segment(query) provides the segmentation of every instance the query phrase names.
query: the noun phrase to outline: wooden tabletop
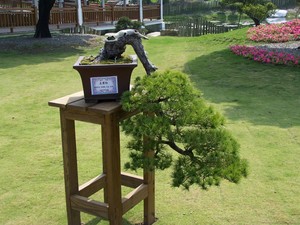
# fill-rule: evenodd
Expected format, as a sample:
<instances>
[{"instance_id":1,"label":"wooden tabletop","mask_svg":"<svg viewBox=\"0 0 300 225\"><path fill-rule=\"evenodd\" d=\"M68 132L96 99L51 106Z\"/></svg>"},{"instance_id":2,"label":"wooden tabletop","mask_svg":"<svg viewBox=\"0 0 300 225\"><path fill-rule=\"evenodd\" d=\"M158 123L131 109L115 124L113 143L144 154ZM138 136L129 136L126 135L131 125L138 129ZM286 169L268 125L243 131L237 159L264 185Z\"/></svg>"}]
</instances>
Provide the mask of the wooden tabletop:
<instances>
[{"instance_id":1,"label":"wooden tabletop","mask_svg":"<svg viewBox=\"0 0 300 225\"><path fill-rule=\"evenodd\" d=\"M86 103L84 99L84 96L83 91L79 91L81 92L74 93L48 102L49 106L58 107L58 108L67 109L71 109L83 111L93 111L97 113L100 113L104 114L111 113L119 111L122 111L122 106L120 102L116 101L106 101L98 103Z\"/></svg>"}]
</instances>

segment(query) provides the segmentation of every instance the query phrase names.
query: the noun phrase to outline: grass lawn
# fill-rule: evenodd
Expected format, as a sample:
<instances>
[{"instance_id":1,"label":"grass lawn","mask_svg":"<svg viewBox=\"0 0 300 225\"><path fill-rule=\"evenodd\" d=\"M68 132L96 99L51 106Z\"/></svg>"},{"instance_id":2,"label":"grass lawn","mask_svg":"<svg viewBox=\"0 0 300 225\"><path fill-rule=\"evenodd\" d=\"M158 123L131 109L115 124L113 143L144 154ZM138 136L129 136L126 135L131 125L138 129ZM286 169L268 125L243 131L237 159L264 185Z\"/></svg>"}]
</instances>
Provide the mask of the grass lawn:
<instances>
[{"instance_id":1,"label":"grass lawn","mask_svg":"<svg viewBox=\"0 0 300 225\"><path fill-rule=\"evenodd\" d=\"M186 72L195 84L203 93L208 102L225 115L228 129L232 132L241 145L241 155L249 161L250 169L249 177L236 185L223 181L219 187L212 187L207 192L195 187L188 191L171 187L170 170L156 172L156 207L157 225L210 225L300 224L300 105L300 68L260 64L232 54L228 49L229 45L246 43L246 29L228 33L191 38L157 37L144 42L144 46L152 62L161 70L174 69ZM79 75L72 67L79 55L97 54L98 49L67 48L60 51L38 51L34 53L0 52L0 178L0 225L59 225L66 224L66 218L59 118L58 109L47 106L48 101L78 91L82 89ZM79 178L82 183L101 173L100 126L77 122L77 131L79 171ZM143 220L141 203L124 215L124 225L135 225ZM107 221L84 214L82 218L87 225L108 225ZM145 75L140 62L138 68L134 70L134 77ZM124 163L128 157L128 150L122 148L122 159ZM122 135L122 147L126 144L126 137ZM128 53L133 53L132 49L128 48Z\"/></svg>"}]
</instances>

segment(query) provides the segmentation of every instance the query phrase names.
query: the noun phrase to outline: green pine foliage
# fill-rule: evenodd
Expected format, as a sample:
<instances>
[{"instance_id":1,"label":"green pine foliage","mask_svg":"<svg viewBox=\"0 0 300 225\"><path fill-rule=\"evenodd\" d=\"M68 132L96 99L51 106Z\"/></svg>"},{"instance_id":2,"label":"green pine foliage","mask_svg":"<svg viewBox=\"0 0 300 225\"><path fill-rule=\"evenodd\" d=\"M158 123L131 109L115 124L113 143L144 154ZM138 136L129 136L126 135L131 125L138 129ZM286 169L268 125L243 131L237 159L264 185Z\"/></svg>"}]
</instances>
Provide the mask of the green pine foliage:
<instances>
[{"instance_id":1,"label":"green pine foliage","mask_svg":"<svg viewBox=\"0 0 300 225\"><path fill-rule=\"evenodd\" d=\"M162 72L156 72L148 76L136 79L135 85L131 91L124 94L122 100L122 104L125 111L136 111L143 112L127 119L121 124L126 134L131 136L132 140L128 144L131 161L125 164L126 168L135 170L144 167L150 169L158 168L163 170L173 166L172 183L174 187L183 187L187 189L192 185L196 184L205 190L208 186L215 185L219 185L221 179L225 179L237 183L242 177L246 177L247 173L247 162L239 157L239 145L231 135L224 127L224 118L211 107L207 105L201 95L200 91L195 88L189 79L187 75L178 71L166 71ZM148 149L153 149L155 153L153 160L143 156ZM178 153L180 157L175 157L174 151ZM142 137L147 137L145 142Z\"/></svg>"}]
</instances>

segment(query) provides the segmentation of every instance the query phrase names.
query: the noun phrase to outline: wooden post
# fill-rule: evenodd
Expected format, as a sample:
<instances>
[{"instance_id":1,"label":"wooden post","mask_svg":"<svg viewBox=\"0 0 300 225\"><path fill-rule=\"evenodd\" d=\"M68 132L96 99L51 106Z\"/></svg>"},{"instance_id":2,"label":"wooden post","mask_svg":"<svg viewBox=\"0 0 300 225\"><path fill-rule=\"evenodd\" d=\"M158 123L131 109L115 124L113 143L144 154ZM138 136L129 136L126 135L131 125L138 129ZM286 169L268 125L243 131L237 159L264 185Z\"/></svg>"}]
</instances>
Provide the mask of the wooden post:
<instances>
[{"instance_id":1,"label":"wooden post","mask_svg":"<svg viewBox=\"0 0 300 225\"><path fill-rule=\"evenodd\" d=\"M115 19L115 15L113 14L115 14L114 9L114 5L111 5L111 24L113 24Z\"/></svg>"},{"instance_id":2,"label":"wooden post","mask_svg":"<svg viewBox=\"0 0 300 225\"><path fill-rule=\"evenodd\" d=\"M10 28L10 32L13 33L14 24L13 15L10 11L9 13L9 18Z\"/></svg>"}]
</instances>

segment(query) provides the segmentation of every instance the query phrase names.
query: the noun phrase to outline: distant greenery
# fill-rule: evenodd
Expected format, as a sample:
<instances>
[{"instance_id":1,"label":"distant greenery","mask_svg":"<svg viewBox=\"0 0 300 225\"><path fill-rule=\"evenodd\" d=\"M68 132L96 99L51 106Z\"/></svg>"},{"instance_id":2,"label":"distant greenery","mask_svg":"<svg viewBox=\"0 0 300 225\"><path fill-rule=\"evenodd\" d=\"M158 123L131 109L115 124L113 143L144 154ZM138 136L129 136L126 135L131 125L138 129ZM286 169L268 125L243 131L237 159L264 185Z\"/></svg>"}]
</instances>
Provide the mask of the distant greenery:
<instances>
[{"instance_id":1,"label":"distant greenery","mask_svg":"<svg viewBox=\"0 0 300 225\"><path fill-rule=\"evenodd\" d=\"M253 22L248 16L244 14L240 15L237 13L233 11L228 10L222 11L218 11L210 10L212 11L198 12L194 14L188 14L169 16L165 16L165 21L171 21L176 20L185 19L188 17L198 17L200 16L209 21L218 21L222 23L237 24L240 22Z\"/></svg>"}]
</instances>

